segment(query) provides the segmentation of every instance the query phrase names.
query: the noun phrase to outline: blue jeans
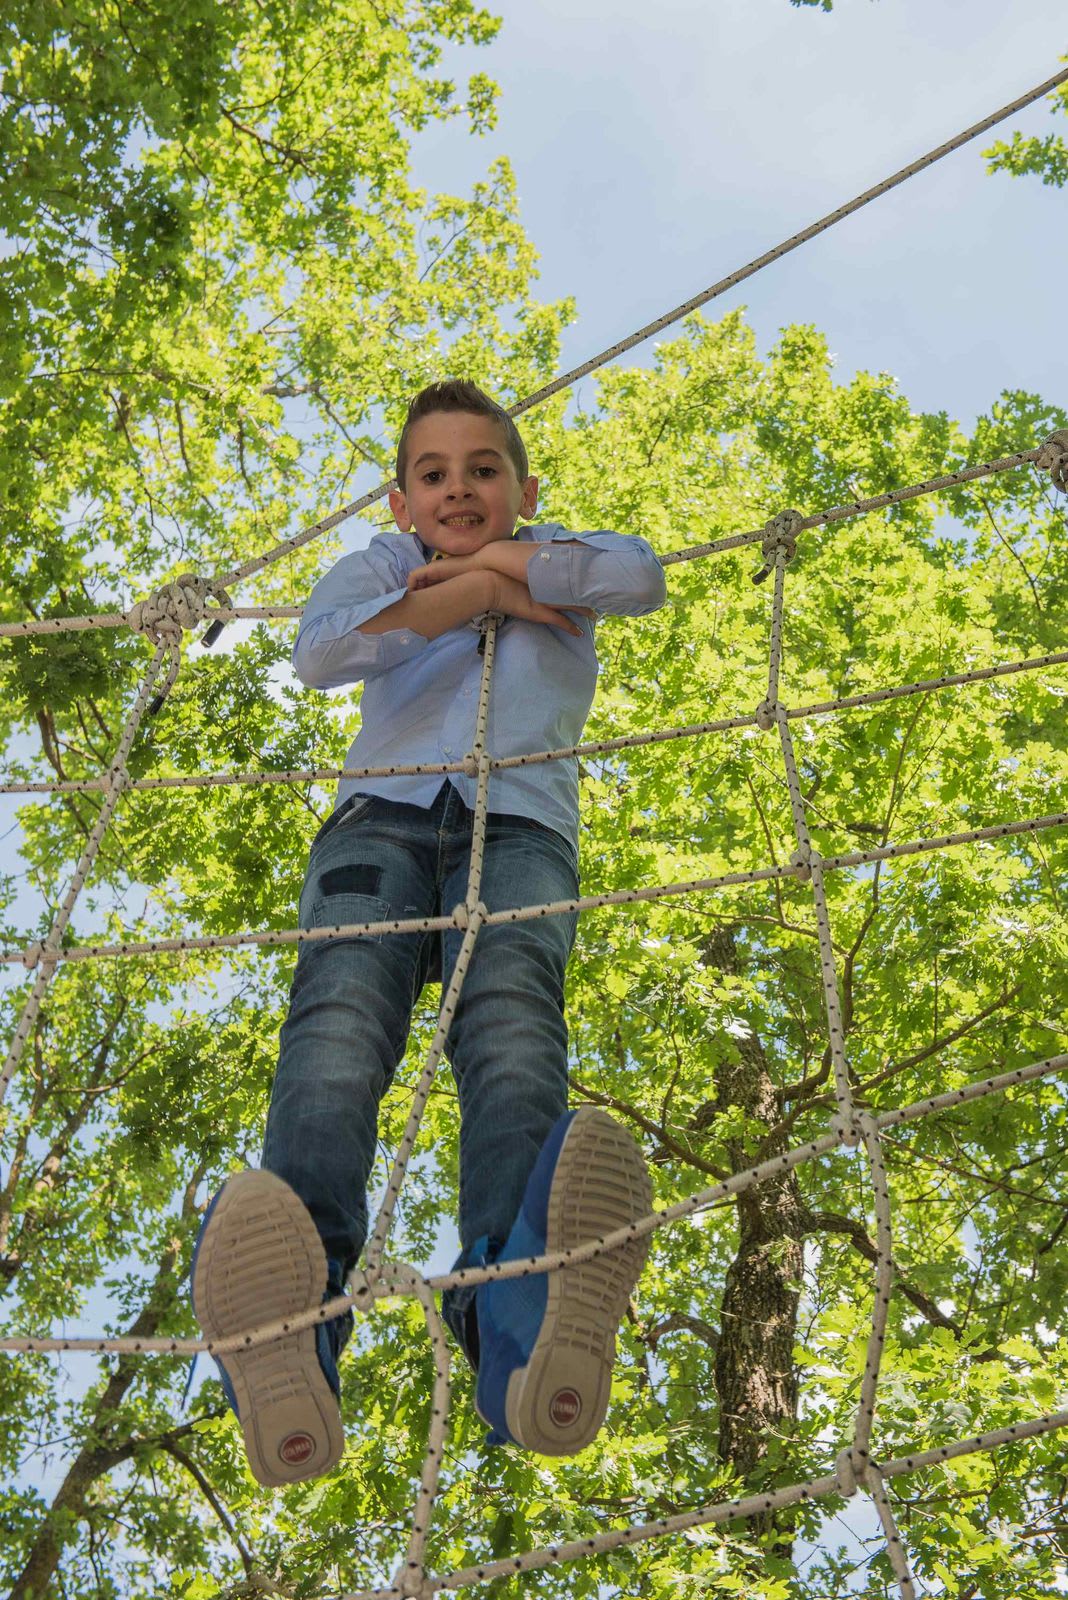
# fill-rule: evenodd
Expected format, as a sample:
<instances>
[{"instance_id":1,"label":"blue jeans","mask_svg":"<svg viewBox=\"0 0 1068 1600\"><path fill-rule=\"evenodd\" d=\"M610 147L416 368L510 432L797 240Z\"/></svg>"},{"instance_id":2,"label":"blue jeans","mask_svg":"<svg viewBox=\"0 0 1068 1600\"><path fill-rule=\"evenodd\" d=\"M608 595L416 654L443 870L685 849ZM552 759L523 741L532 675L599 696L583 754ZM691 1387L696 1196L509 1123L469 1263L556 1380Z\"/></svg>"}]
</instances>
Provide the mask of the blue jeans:
<instances>
[{"instance_id":1,"label":"blue jeans","mask_svg":"<svg viewBox=\"0 0 1068 1600\"><path fill-rule=\"evenodd\" d=\"M307 1206L321 1235L329 1264L329 1292L337 1295L363 1249L368 1229L366 1190L375 1155L379 1105L405 1052L414 1004L427 980L450 981L463 937L458 929L422 934L360 936L300 944L269 1109L262 1165L285 1180ZM460 1112L460 1267L495 1260L519 1211L527 1180L551 1127L567 1109L568 1035L564 1014L564 976L577 925L576 912L481 928L444 1048L458 1089ZM300 907L301 928L447 915L466 898L473 814L447 780L430 809L359 794L326 822L313 842ZM578 858L569 840L547 826L518 815L489 813L480 898L490 912L579 896ZM442 1314L476 1371L478 1350L473 1288L463 1287L443 1294ZM351 1316L329 1324L338 1354L351 1331Z\"/></svg>"}]
</instances>

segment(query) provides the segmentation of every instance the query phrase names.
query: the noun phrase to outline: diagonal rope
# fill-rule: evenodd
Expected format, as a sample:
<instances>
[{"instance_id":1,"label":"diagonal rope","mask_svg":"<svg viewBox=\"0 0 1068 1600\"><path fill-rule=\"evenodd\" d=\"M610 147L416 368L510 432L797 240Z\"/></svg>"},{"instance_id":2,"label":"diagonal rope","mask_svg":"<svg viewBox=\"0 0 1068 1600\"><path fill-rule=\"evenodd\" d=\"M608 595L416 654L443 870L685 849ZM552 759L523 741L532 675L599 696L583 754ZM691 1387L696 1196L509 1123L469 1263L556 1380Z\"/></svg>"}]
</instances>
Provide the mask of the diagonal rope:
<instances>
[{"instance_id":1,"label":"diagonal rope","mask_svg":"<svg viewBox=\"0 0 1068 1600\"><path fill-rule=\"evenodd\" d=\"M433 1292L550 1271L566 1265L576 1265L637 1238L642 1238L681 1219L711 1209L761 1183L795 1169L844 1146L845 1136L831 1131L722 1180L684 1199L599 1239L558 1253L429 1276L423 1280ZM161 1336L41 1336L3 1335L0 1348L27 1353L105 1353L190 1355L202 1352L217 1355L248 1348L332 1319L351 1307L361 1308L372 1299L391 1297L403 1292L411 1269L406 1263L381 1262L374 1282L359 1270L352 1275L352 1292L289 1318L215 1340ZM1061 1054L901 1107L874 1114L879 1131L931 1116L1068 1070L1068 1054Z\"/></svg>"},{"instance_id":2,"label":"diagonal rope","mask_svg":"<svg viewBox=\"0 0 1068 1600\"><path fill-rule=\"evenodd\" d=\"M33 987L23 1007L0 1077L0 1103L4 1099L10 1082L38 1016L44 996L63 954L62 945L77 899L97 857L107 829L130 782L126 761L146 711L158 693L167 694L176 680L180 665L180 650L172 641L161 639L127 719L110 769L105 780L105 798L76 866L65 896L46 936L23 952L22 959L28 967L37 969ZM155 688L165 661L169 664L161 692Z\"/></svg>"},{"instance_id":3,"label":"diagonal rope","mask_svg":"<svg viewBox=\"0 0 1068 1600\"><path fill-rule=\"evenodd\" d=\"M290 784L409 775L446 775L468 771L468 758L450 763L351 768L329 767L267 771L237 771L132 780L128 786L129 791L141 791L243 785ZM892 687L786 709L788 721L880 705L893 700L1068 664L1068 650ZM691 724L510 757L490 759L491 772L647 746L708 734L758 726L756 714ZM0 793L39 794L88 793L105 789L107 778L42 782L16 781L0 784Z\"/></svg>"},{"instance_id":4,"label":"diagonal rope","mask_svg":"<svg viewBox=\"0 0 1068 1600\"><path fill-rule=\"evenodd\" d=\"M1057 442L1068 430L1059 430L1037 447L862 499L858 499L802 518L797 512L779 513L793 519L794 534L861 516L932 493L937 493L1029 464L1049 473L1059 487L1059 475L1068 470L1068 446ZM133 625L145 601L127 611L0 623L0 637L21 637ZM709 543L681 548L658 558L663 567L693 561L767 540L769 523L760 528L723 537ZM199 619L216 626L235 619L273 620L300 618L304 606L202 606ZM296 538L299 543L325 529L318 523ZM198 579L209 590L217 586ZM353 505L352 511L362 508L362 501Z\"/></svg>"},{"instance_id":5,"label":"diagonal rope","mask_svg":"<svg viewBox=\"0 0 1068 1600\"><path fill-rule=\"evenodd\" d=\"M653 1539L689 1531L696 1527L723 1524L769 1513L843 1492L835 1473L772 1492L756 1494L595 1536L553 1545L518 1557L483 1563L450 1574L425 1579L419 1592L426 1596L590 1556ZM1050 1416L954 1442L950 1445L884 1462L879 1470L883 1479L922 1469L970 1454L1068 1427L1068 1410ZM337 1600L389 1600L404 1593L393 1585L344 1594Z\"/></svg>"},{"instance_id":6,"label":"diagonal rope","mask_svg":"<svg viewBox=\"0 0 1068 1600\"><path fill-rule=\"evenodd\" d=\"M513 417L521 414L718 297L855 212L1068 81L1067 67L987 116L789 238L617 343L562 375L510 408ZM219 574L215 580L227 588L245 579L376 502L396 484L392 479L259 556Z\"/></svg>"},{"instance_id":7,"label":"diagonal rope","mask_svg":"<svg viewBox=\"0 0 1068 1600\"><path fill-rule=\"evenodd\" d=\"M1061 1071L1068 1057L1056 1057L879 1115L855 1103L844 1048L845 1037L824 872L1064 824L1065 813L822 859L812 847L786 707L779 698L785 575L799 532L1031 461L1050 471L1060 488L1068 481L1068 439L1057 435L1037 449L810 517L784 511L756 533L737 535L664 558L664 566L762 540L764 564L755 581L774 571L767 696L753 717L703 728L751 725L778 732L797 846L790 865L489 915L480 899L490 774L496 765L484 747L498 618L484 620L487 640L474 743L462 769L478 778L467 898L449 917L330 929L62 949L73 907L130 777L125 762L143 716L167 694L178 676L182 629L234 611L222 586L250 575L382 495L389 485L211 583L192 575L177 580L118 619L153 636L157 650L126 723L111 770L100 782L105 801L52 928L42 942L3 958L39 968L0 1081L2 1096L36 1019L47 984L62 960L170 949L219 948L235 943L275 943L361 931L458 928L465 936L361 1270L351 1275L348 1294L289 1321L216 1341L0 1339L7 1349L226 1350L259 1343L391 1294L410 1294L420 1300L434 1352L433 1414L406 1558L392 1585L364 1595L424 1596L717 1521L727 1521L866 1486L877 1508L902 1600L914 1600L915 1588L884 1482L889 1476L1068 1425L1064 1411L878 1465L870 1449L893 1275L891 1204L879 1137L880 1129ZM556 1269L597 1255L830 1151L864 1144L871 1176L877 1227L874 1309L852 1443L840 1452L834 1474L779 1490L438 1577L425 1573L426 1543L437 1493L449 1402L449 1357L433 1293L443 1287ZM490 923L790 876L811 883L838 1109L828 1133L600 1239L552 1256L427 1279L406 1263L382 1259L401 1187L478 933ZM512 408L515 416L744 278L1068 79L1068 69L697 297ZM1031 662L954 676L960 683L1031 668ZM951 679L906 686L897 693L933 692ZM876 691L876 697L850 697L849 704L877 703L896 691ZM152 696L165 659L170 665L161 691ZM82 618L76 626L111 625L111 619ZM845 700L793 714L845 708ZM31 625L4 625L5 634L32 631ZM40 631L60 631L65 619L52 619Z\"/></svg>"},{"instance_id":8,"label":"diagonal rope","mask_svg":"<svg viewBox=\"0 0 1068 1600\"><path fill-rule=\"evenodd\" d=\"M205 936L187 936L75 946L55 951L51 958L57 963L245 947L269 947L367 935L433 932L466 926L457 911L450 916L405 919L321 927ZM634 890L623 890L516 908L484 915L482 925L526 920L617 905L639 903L789 878L807 882L812 870L809 862L792 859L789 863ZM1011 823L1001 823L945 835L819 858L819 874L873 864L877 861L904 858L954 847L1035 833L1068 825L1068 811ZM24 949L0 952L0 965L26 963L34 958L35 946Z\"/></svg>"}]
</instances>

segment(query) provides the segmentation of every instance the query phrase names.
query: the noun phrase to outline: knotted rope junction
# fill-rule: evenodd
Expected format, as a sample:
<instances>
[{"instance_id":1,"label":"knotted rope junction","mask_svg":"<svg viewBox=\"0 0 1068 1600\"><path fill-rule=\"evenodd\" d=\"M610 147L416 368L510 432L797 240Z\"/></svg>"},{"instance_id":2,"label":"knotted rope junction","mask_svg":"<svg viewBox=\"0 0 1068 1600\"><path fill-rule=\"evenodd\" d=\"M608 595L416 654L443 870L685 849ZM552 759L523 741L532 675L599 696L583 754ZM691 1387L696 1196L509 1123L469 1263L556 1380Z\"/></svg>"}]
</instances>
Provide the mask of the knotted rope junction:
<instances>
[{"instance_id":1,"label":"knotted rope junction","mask_svg":"<svg viewBox=\"0 0 1068 1600\"><path fill-rule=\"evenodd\" d=\"M880 1139L884 1129L1066 1070L1068 1055L1056 1056L917 1103L876 1114L857 1101L849 1078L834 949L824 883L826 873L876 861L1065 825L1065 813L829 857L819 856L809 833L790 728L790 722L1068 662L1065 651L802 707L788 708L779 697L786 570L802 532L1028 463L1049 472L1056 488L1068 490L1068 430L1059 430L1035 449L807 517L794 510L779 512L763 528L662 557L665 566L760 542L763 564L752 581L773 577L767 694L753 714L495 762L484 747L498 618L484 618L485 652L472 750L458 764L354 770L345 776L464 771L477 779L470 871L465 901L449 917L212 938L68 946L70 916L121 798L127 789L286 781L341 775L338 769L132 780L125 762L144 718L169 692L179 674L183 631L238 616L291 617L301 608L234 608L226 590L381 497L389 484L213 581L186 574L123 613L0 625L0 637L125 625L145 633L156 647L106 775L78 783L1 785L9 793L104 792L104 801L49 933L25 949L0 956L36 971L0 1079L3 1098L57 967L64 961L377 933L423 931L453 926L465 933L434 1037L361 1267L350 1277L347 1294L294 1318L223 1340L2 1338L0 1348L22 1351L96 1351L226 1354L401 1293L421 1303L434 1351L435 1371L429 1437L406 1554L390 1585L342 1598L426 1596L647 1540L865 1489L878 1509L900 1595L914 1600L915 1588L886 1487L887 1480L965 1455L1068 1426L1068 1410L879 1463L870 1450L893 1277L892 1214ZM836 1453L834 1472L788 1487L441 1575L425 1572L425 1550L437 1493L450 1399L449 1354L433 1294L455 1285L560 1269L705 1209L758 1183L843 1147L864 1152L877 1224L874 1306L862 1384L851 1436ZM384 1258L396 1204L479 931L493 923L789 877L811 884L834 1081L835 1110L827 1133L574 1251L427 1278L412 1265ZM778 737L797 845L789 864L688 882L527 907L491 915L480 899L491 771L524 764L754 726ZM732 286L1068 79L1067 69L609 350L561 377L512 409L519 414Z\"/></svg>"}]
</instances>

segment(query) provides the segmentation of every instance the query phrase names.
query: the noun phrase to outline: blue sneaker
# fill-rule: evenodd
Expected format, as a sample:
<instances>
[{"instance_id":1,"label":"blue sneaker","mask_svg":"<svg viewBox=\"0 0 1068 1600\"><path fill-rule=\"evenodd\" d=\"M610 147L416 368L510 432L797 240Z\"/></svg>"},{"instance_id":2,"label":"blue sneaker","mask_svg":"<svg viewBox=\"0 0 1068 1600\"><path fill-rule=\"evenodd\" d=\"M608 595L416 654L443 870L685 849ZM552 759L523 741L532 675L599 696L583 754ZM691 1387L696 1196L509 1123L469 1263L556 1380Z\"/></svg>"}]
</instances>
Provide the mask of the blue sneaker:
<instances>
[{"instance_id":1,"label":"blue sneaker","mask_svg":"<svg viewBox=\"0 0 1068 1600\"><path fill-rule=\"evenodd\" d=\"M489 1281L479 1287L476 1298L480 1351L475 1403L479 1415L492 1427L489 1444L512 1442L547 1456L573 1455L593 1441L603 1422L609 1401L617 1327L648 1253L648 1234L573 1267L524 1277ZM565 1114L552 1128L528 1181L519 1215L497 1260L503 1262L574 1248L648 1215L652 1208L651 1184L640 1149L629 1132L601 1109L585 1106Z\"/></svg>"},{"instance_id":2,"label":"blue sneaker","mask_svg":"<svg viewBox=\"0 0 1068 1600\"><path fill-rule=\"evenodd\" d=\"M212 1341L292 1316L321 1304L327 1277L326 1254L312 1218L294 1191L278 1176L264 1170L246 1170L229 1179L208 1206L194 1252L191 1273L193 1307L205 1337ZM337 1464L344 1448L335 1357L340 1343L340 1322L312 1326L250 1349L228 1352L218 1363L225 1396L240 1422L251 1471L262 1485L274 1487L320 1476Z\"/></svg>"}]
</instances>

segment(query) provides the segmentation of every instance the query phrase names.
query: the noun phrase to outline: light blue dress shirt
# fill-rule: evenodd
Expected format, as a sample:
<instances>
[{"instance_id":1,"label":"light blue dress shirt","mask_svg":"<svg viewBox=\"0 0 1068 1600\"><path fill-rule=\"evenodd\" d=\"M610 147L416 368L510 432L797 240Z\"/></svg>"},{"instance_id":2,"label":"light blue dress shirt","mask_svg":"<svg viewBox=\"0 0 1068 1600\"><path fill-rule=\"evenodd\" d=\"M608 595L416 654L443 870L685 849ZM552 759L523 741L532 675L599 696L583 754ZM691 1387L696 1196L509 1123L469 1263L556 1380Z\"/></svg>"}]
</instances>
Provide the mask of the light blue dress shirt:
<instances>
[{"instance_id":1,"label":"light blue dress shirt","mask_svg":"<svg viewBox=\"0 0 1068 1600\"><path fill-rule=\"evenodd\" d=\"M363 680L362 725L345 761L347 767L448 763L461 760L472 747L483 658L478 652L479 632L465 624L430 641L408 627L368 636L358 628L407 594L407 575L433 555L414 534L377 534L366 549L345 556L314 586L292 651L295 671L304 684L325 689ZM556 524L520 527L514 541L542 545L527 566L527 583L535 601L564 609L591 608L598 618L572 617L584 630L580 638L548 625L508 616L498 627L487 731L487 749L492 757L506 757L579 744L599 676L594 624L604 615L643 616L660 608L666 597L665 573L649 543L637 536L605 531L573 533ZM530 817L564 835L578 849L578 777L576 757L490 773L488 810ZM434 774L341 780L336 804L355 793L376 795L430 809L444 779ZM474 808L476 780L461 773L447 775L469 807Z\"/></svg>"}]
</instances>

